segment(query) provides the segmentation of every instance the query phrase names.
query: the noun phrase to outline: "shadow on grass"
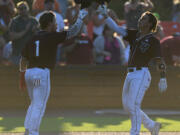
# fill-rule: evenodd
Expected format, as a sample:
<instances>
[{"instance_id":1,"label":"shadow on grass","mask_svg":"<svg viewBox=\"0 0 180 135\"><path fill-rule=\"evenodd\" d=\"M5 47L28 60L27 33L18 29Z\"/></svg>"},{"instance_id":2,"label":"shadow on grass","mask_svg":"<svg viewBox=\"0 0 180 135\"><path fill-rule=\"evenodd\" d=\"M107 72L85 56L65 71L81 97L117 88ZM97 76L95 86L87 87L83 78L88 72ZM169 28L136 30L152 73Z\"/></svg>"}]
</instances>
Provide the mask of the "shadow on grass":
<instances>
[{"instance_id":1,"label":"shadow on grass","mask_svg":"<svg viewBox=\"0 0 180 135\"><path fill-rule=\"evenodd\" d=\"M53 133L61 131L91 131L95 130L100 131L107 131L107 126L113 126L115 127L121 125L123 121L127 121L128 118L127 117L117 118L111 117L113 118L107 117L82 117L72 118L66 117L68 118L59 117L57 118L45 117L42 122L41 126L40 131L45 132L53 132ZM0 118L0 132L24 132L23 121L24 123L24 118L20 117L19 118L15 118L3 117L5 118Z\"/></svg>"},{"instance_id":2,"label":"shadow on grass","mask_svg":"<svg viewBox=\"0 0 180 135\"><path fill-rule=\"evenodd\" d=\"M131 126L130 121L128 117L71 117L73 118L67 117L45 117L42 122L40 130L42 132L50 132L55 134L61 132L75 132L82 131L86 132L91 131L89 132L96 131L100 131L98 132L105 131L129 131ZM7 117L3 118L0 118L0 132L24 132L23 121L24 123L24 118L21 117L17 118L12 118ZM161 131L180 131L179 127L180 125L180 117L153 117L153 120L161 122L163 126ZM142 131L148 131L143 128L142 127Z\"/></svg>"}]
</instances>

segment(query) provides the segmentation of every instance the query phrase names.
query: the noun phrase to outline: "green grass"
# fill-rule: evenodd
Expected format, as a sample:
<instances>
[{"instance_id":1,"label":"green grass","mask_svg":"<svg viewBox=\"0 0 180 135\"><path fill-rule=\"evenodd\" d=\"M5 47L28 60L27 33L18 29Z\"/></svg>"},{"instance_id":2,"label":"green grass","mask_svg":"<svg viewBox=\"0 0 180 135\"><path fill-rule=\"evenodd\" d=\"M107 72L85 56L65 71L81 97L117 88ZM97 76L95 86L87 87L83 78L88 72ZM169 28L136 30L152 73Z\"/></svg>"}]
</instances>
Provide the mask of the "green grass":
<instances>
[{"instance_id":1,"label":"green grass","mask_svg":"<svg viewBox=\"0 0 180 135\"><path fill-rule=\"evenodd\" d=\"M65 117L45 117L42 122L41 128L41 132L57 132L62 131L66 132L87 131L100 131L98 132L105 131L129 131L130 129L130 120L126 117L71 117L73 118ZM24 118L20 117L21 118L14 118L6 117L4 118L0 117L0 132L24 132L23 121L24 123ZM163 125L161 131L180 131L180 117L163 117L165 118L159 117L153 117L153 120L155 120L162 123ZM143 126L142 127L141 131L147 131Z\"/></svg>"}]
</instances>

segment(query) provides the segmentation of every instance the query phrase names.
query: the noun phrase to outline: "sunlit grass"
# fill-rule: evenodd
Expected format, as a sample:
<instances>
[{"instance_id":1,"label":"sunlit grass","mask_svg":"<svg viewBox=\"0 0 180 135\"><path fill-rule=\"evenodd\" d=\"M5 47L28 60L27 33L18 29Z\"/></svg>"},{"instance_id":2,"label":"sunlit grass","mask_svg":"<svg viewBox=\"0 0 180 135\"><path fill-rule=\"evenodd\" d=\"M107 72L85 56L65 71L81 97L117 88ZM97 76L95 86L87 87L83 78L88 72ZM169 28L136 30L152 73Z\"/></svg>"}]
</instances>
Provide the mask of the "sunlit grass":
<instances>
[{"instance_id":1,"label":"sunlit grass","mask_svg":"<svg viewBox=\"0 0 180 135\"><path fill-rule=\"evenodd\" d=\"M130 129L130 120L126 117L71 117L73 118L67 117L45 117L42 122L41 128L41 132L57 132L62 131L67 132L86 131L91 131L89 132L97 131L101 132L106 131L129 131ZM0 117L0 132L24 132L24 130L25 130L23 126L24 118L21 117L17 118L3 117L5 118ZM154 117L153 119L157 121L162 123L163 127L162 127L161 131L180 131L180 117ZM147 131L143 126L142 127L141 131Z\"/></svg>"}]
</instances>

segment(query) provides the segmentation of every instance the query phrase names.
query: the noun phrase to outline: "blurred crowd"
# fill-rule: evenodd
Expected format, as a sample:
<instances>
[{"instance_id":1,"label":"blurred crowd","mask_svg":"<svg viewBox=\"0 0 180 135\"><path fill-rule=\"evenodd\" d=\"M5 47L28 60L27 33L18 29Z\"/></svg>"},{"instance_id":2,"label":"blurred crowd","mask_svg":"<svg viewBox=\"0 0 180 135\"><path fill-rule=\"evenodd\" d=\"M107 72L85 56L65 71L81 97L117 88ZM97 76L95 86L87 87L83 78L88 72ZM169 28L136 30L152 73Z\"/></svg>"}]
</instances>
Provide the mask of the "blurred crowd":
<instances>
[{"instance_id":1,"label":"blurred crowd","mask_svg":"<svg viewBox=\"0 0 180 135\"><path fill-rule=\"evenodd\" d=\"M53 11L56 16L57 22L57 31L61 31L66 30L74 23L78 15L79 9L80 11L80 6L75 4L74 0L33 0L32 5L28 5L27 1L21 1L17 3L14 3L13 0L0 0L0 63L4 65L18 65L21 56L21 52L26 43L31 37L33 34L39 30L39 25L38 20L43 13L48 10ZM110 29L105 25L105 18L101 15L96 12L95 8L98 6L94 2L89 9L89 14L86 23L79 34L74 38L58 46L57 55L57 65L78 64L100 64L127 65L130 50L129 43L124 41L122 36L116 33ZM110 17L112 17L115 22L122 25L128 29L137 29L137 24L138 20L143 12L148 11L152 11L154 7L153 1L149 0L127 0L124 4L124 19L125 23L121 23L116 13L113 9L108 9L108 13ZM156 34L161 43L162 54L167 64L167 65L180 66L180 31L173 34L169 36L165 36L163 28L159 23ZM172 20L169 21L180 23L180 0L173 0ZM159 14L155 13L156 17L159 18Z\"/></svg>"}]
</instances>

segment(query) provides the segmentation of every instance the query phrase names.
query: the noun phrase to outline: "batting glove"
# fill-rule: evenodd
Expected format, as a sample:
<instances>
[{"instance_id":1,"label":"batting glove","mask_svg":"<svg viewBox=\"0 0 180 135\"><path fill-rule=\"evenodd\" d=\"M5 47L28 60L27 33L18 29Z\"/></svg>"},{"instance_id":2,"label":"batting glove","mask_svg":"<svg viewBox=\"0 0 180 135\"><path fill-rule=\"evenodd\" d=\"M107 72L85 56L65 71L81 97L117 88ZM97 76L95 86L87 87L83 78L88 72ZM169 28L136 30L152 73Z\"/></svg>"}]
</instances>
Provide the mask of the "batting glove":
<instances>
[{"instance_id":1,"label":"batting glove","mask_svg":"<svg viewBox=\"0 0 180 135\"><path fill-rule=\"evenodd\" d=\"M161 78L159 82L159 86L158 84L159 88L160 93L161 92L165 92L167 89L167 82L166 78Z\"/></svg>"},{"instance_id":2,"label":"batting glove","mask_svg":"<svg viewBox=\"0 0 180 135\"><path fill-rule=\"evenodd\" d=\"M85 9L81 9L79 12L78 18L82 20L88 15L88 11Z\"/></svg>"}]
</instances>

